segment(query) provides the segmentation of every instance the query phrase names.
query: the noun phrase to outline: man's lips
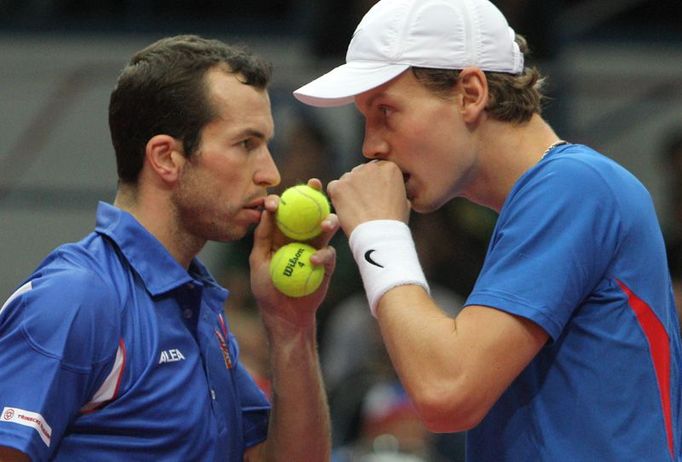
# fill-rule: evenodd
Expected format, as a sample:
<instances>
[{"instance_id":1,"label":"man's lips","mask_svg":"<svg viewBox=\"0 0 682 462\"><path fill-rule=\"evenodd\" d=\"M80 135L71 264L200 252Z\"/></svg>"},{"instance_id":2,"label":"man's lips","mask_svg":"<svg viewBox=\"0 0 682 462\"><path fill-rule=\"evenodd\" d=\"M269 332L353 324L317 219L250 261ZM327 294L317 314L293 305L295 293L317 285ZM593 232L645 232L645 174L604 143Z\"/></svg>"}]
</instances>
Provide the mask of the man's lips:
<instances>
[{"instance_id":1,"label":"man's lips","mask_svg":"<svg viewBox=\"0 0 682 462\"><path fill-rule=\"evenodd\" d=\"M256 211L261 211L264 209L264 205L265 197L260 197L260 198L253 200L245 205L244 208L249 209L258 210Z\"/></svg>"},{"instance_id":2,"label":"man's lips","mask_svg":"<svg viewBox=\"0 0 682 462\"><path fill-rule=\"evenodd\" d=\"M245 210L254 215L252 217L255 222L259 222L262 212L265 208L264 204L265 198L263 197L260 198L247 203L243 208Z\"/></svg>"}]
</instances>

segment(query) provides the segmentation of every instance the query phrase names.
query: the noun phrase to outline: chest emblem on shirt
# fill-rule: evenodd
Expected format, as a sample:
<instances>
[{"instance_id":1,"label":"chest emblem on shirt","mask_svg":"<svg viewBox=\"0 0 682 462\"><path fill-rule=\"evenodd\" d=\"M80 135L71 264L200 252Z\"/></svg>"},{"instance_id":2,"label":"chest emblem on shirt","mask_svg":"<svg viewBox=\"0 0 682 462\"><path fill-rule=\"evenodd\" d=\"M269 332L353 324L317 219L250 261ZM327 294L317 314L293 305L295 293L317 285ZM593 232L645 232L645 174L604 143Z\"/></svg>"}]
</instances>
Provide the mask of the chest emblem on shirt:
<instances>
[{"instance_id":1,"label":"chest emblem on shirt","mask_svg":"<svg viewBox=\"0 0 682 462\"><path fill-rule=\"evenodd\" d=\"M222 352L226 367L231 370L232 364L231 359L229 353L229 349L227 345L226 341L222 333L217 329L215 329L215 335L218 340L221 351Z\"/></svg>"},{"instance_id":2,"label":"chest emblem on shirt","mask_svg":"<svg viewBox=\"0 0 682 462\"><path fill-rule=\"evenodd\" d=\"M219 344L227 370L232 368L232 362L230 357L229 348L226 339L228 337L228 333L227 326L223 318L222 314L218 315L218 319L220 327L220 330L216 328L214 332Z\"/></svg>"},{"instance_id":3,"label":"chest emblem on shirt","mask_svg":"<svg viewBox=\"0 0 682 462\"><path fill-rule=\"evenodd\" d=\"M158 364L161 364L173 362L182 361L186 359L185 357L179 349L169 349L161 352Z\"/></svg>"}]
</instances>

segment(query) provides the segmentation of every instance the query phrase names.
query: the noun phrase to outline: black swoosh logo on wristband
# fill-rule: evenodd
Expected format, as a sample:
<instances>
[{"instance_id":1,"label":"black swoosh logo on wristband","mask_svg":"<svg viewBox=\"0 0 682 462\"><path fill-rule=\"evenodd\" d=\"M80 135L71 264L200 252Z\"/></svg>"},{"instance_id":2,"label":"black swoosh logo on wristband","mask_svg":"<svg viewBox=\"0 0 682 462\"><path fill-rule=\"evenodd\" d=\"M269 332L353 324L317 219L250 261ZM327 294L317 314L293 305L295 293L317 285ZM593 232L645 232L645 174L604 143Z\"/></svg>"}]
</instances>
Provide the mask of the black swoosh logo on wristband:
<instances>
[{"instance_id":1,"label":"black swoosh logo on wristband","mask_svg":"<svg viewBox=\"0 0 682 462\"><path fill-rule=\"evenodd\" d=\"M364 255L365 260L369 263L375 266L382 268L384 268L384 266L378 263L371 258L371 254L376 251L374 250L376 249L371 249L367 251L366 251Z\"/></svg>"}]
</instances>

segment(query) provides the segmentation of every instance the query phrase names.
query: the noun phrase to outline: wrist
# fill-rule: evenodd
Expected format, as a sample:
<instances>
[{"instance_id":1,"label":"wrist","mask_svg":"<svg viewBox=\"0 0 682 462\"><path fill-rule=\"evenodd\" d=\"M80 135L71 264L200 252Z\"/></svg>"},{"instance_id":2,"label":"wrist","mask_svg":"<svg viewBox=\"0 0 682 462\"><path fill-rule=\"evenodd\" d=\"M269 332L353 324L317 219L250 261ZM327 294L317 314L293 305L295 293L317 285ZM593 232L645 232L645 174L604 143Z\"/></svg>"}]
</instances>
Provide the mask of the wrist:
<instances>
[{"instance_id":1,"label":"wrist","mask_svg":"<svg viewBox=\"0 0 682 462\"><path fill-rule=\"evenodd\" d=\"M375 220L363 223L355 228L349 238L349 245L360 272L372 314L376 317L376 308L382 296L392 288L403 285L417 285L423 287L429 293L429 287L420 264L412 236L408 226L403 222L396 220Z\"/></svg>"}]
</instances>

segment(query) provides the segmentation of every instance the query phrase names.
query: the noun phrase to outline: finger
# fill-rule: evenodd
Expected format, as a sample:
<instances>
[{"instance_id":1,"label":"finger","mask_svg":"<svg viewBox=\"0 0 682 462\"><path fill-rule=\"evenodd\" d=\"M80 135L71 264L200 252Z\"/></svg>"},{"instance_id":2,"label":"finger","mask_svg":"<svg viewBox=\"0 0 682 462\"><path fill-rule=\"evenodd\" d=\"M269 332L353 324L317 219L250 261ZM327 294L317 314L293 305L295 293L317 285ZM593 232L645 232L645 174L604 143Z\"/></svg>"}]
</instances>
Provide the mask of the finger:
<instances>
[{"instance_id":1,"label":"finger","mask_svg":"<svg viewBox=\"0 0 682 462\"><path fill-rule=\"evenodd\" d=\"M316 251L311 257L311 263L314 265L320 265L324 266L325 271L325 275L330 276L332 275L335 269L336 263L336 249L332 246L327 246Z\"/></svg>"},{"instance_id":2,"label":"finger","mask_svg":"<svg viewBox=\"0 0 682 462\"><path fill-rule=\"evenodd\" d=\"M332 232L336 230L340 226L340 222L338 217L335 213L331 213L322 221L321 226L323 232Z\"/></svg>"},{"instance_id":3,"label":"finger","mask_svg":"<svg viewBox=\"0 0 682 462\"><path fill-rule=\"evenodd\" d=\"M313 245L318 248L326 247L334 236L340 227L340 222L337 215L335 213L331 213L322 221L321 225L322 233L318 237L313 240Z\"/></svg>"},{"instance_id":4,"label":"finger","mask_svg":"<svg viewBox=\"0 0 682 462\"><path fill-rule=\"evenodd\" d=\"M322 191L322 181L317 178L312 178L308 180L307 185L319 191Z\"/></svg>"},{"instance_id":5,"label":"finger","mask_svg":"<svg viewBox=\"0 0 682 462\"><path fill-rule=\"evenodd\" d=\"M269 195L264 202L264 209L261 214L261 219L254 232L254 239L252 253L264 257L268 255L272 248L272 236L275 225L274 214L278 205L278 197L275 195Z\"/></svg>"},{"instance_id":6,"label":"finger","mask_svg":"<svg viewBox=\"0 0 682 462\"><path fill-rule=\"evenodd\" d=\"M279 196L272 194L271 194L266 197L264 204L265 209L273 213L277 211L276 210L279 204Z\"/></svg>"},{"instance_id":7,"label":"finger","mask_svg":"<svg viewBox=\"0 0 682 462\"><path fill-rule=\"evenodd\" d=\"M277 249L286 243L290 241L280 230L277 225L275 215L280 203L280 197L276 195L272 194L267 196L263 206L270 215L270 221L273 223L269 230L269 242L266 244L269 245L271 250Z\"/></svg>"}]
</instances>

